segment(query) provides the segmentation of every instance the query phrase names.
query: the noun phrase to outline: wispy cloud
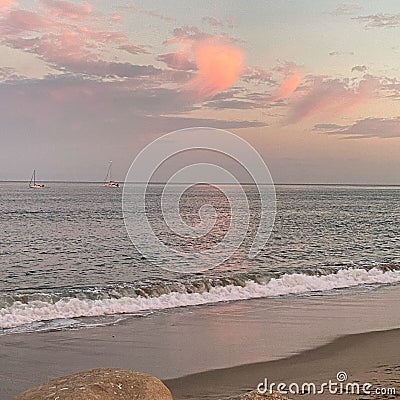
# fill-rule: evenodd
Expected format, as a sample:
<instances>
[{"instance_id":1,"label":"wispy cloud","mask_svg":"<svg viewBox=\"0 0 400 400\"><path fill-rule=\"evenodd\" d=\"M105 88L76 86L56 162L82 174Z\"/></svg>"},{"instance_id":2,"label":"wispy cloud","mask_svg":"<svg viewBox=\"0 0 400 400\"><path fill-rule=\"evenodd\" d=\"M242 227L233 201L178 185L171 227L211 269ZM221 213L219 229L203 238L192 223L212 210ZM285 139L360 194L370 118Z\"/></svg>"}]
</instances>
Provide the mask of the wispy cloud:
<instances>
[{"instance_id":1,"label":"wispy cloud","mask_svg":"<svg viewBox=\"0 0 400 400\"><path fill-rule=\"evenodd\" d=\"M146 77L156 75L161 73L160 69L156 68L152 65L136 65L126 62L125 63L119 62L111 62L99 60L95 61L78 60L76 61L71 60L63 63L69 71L89 75L93 75L103 77L114 77L127 78Z\"/></svg>"},{"instance_id":2,"label":"wispy cloud","mask_svg":"<svg viewBox=\"0 0 400 400\"><path fill-rule=\"evenodd\" d=\"M363 23L366 28L393 28L400 27L400 14L386 14L378 13L380 14L375 14L363 16L353 17L353 19Z\"/></svg>"},{"instance_id":3,"label":"wispy cloud","mask_svg":"<svg viewBox=\"0 0 400 400\"><path fill-rule=\"evenodd\" d=\"M23 78L17 74L15 69L10 67L0 67L0 82L10 80L24 79Z\"/></svg>"},{"instance_id":4,"label":"wispy cloud","mask_svg":"<svg viewBox=\"0 0 400 400\"><path fill-rule=\"evenodd\" d=\"M346 126L342 126L334 124L319 124L315 125L314 130L322 132L326 134L335 135L340 135L348 137L348 138L361 139L376 137L385 138L395 138L400 137L400 117L395 118L368 118L356 121L354 124Z\"/></svg>"},{"instance_id":5,"label":"wispy cloud","mask_svg":"<svg viewBox=\"0 0 400 400\"><path fill-rule=\"evenodd\" d=\"M119 50L124 50L129 53L134 55L141 54L149 54L149 53L145 46L141 46L129 44L123 44L118 47Z\"/></svg>"},{"instance_id":6,"label":"wispy cloud","mask_svg":"<svg viewBox=\"0 0 400 400\"><path fill-rule=\"evenodd\" d=\"M351 15L355 14L361 10L362 8L359 4L355 3L340 3L331 13L331 14L336 15Z\"/></svg>"},{"instance_id":7,"label":"wispy cloud","mask_svg":"<svg viewBox=\"0 0 400 400\"><path fill-rule=\"evenodd\" d=\"M353 85L349 80L329 79L323 79L317 78L306 94L289 106L288 123L294 123L310 117L324 118L345 113L349 113L353 108L364 103L373 97L375 91L379 85L378 79L368 77Z\"/></svg>"},{"instance_id":8,"label":"wispy cloud","mask_svg":"<svg viewBox=\"0 0 400 400\"><path fill-rule=\"evenodd\" d=\"M348 55L353 56L354 54L354 52L347 52L337 51L333 51L328 53L330 57L331 56L346 56Z\"/></svg>"},{"instance_id":9,"label":"wispy cloud","mask_svg":"<svg viewBox=\"0 0 400 400\"><path fill-rule=\"evenodd\" d=\"M264 68L257 66L254 66L250 67L245 67L241 76L241 80L248 83L258 83L256 84L265 83L272 83L276 82L274 81L272 72Z\"/></svg>"},{"instance_id":10,"label":"wispy cloud","mask_svg":"<svg viewBox=\"0 0 400 400\"><path fill-rule=\"evenodd\" d=\"M207 107L215 109L242 109L240 110L249 109L253 109L257 107L256 103L252 101L248 101L233 99L229 99L231 100L216 100L210 101L205 103L205 107Z\"/></svg>"},{"instance_id":11,"label":"wispy cloud","mask_svg":"<svg viewBox=\"0 0 400 400\"><path fill-rule=\"evenodd\" d=\"M353 67L352 66L351 72L360 72L362 73L367 71L367 67L364 65L357 65Z\"/></svg>"},{"instance_id":12,"label":"wispy cloud","mask_svg":"<svg viewBox=\"0 0 400 400\"><path fill-rule=\"evenodd\" d=\"M313 130L316 131L324 131L341 129L344 127L342 126L337 124L331 123L323 123L319 124L315 124Z\"/></svg>"},{"instance_id":13,"label":"wispy cloud","mask_svg":"<svg viewBox=\"0 0 400 400\"><path fill-rule=\"evenodd\" d=\"M163 14L158 11L154 10L143 9L135 5L131 5L127 4L129 5L122 5L118 7L119 9L123 11L134 12L153 17L166 22L171 22L175 20L171 17Z\"/></svg>"},{"instance_id":14,"label":"wispy cloud","mask_svg":"<svg viewBox=\"0 0 400 400\"><path fill-rule=\"evenodd\" d=\"M138 11L146 15L160 19L164 21L171 22L175 20L173 18L166 15L164 15L155 10L147 10L141 9Z\"/></svg>"},{"instance_id":15,"label":"wispy cloud","mask_svg":"<svg viewBox=\"0 0 400 400\"><path fill-rule=\"evenodd\" d=\"M379 91L382 98L390 98L396 100L400 100L400 80L395 77L381 76L378 78L380 81L380 89Z\"/></svg>"},{"instance_id":16,"label":"wispy cloud","mask_svg":"<svg viewBox=\"0 0 400 400\"><path fill-rule=\"evenodd\" d=\"M165 43L171 44L172 43L179 43L188 39L192 39L194 40L203 38L207 35L203 33L196 26L190 25L185 25L181 27L177 27L173 29L173 36L165 41Z\"/></svg>"},{"instance_id":17,"label":"wispy cloud","mask_svg":"<svg viewBox=\"0 0 400 400\"><path fill-rule=\"evenodd\" d=\"M223 21L220 20L214 17L210 16L206 16L202 18L202 21L207 24L213 27L223 27L224 25Z\"/></svg>"},{"instance_id":18,"label":"wispy cloud","mask_svg":"<svg viewBox=\"0 0 400 400\"><path fill-rule=\"evenodd\" d=\"M179 51L175 53L168 53L157 56L157 60L165 63L169 68L177 70L186 71L192 71L197 69L195 62L189 59L189 53L186 51Z\"/></svg>"}]
</instances>

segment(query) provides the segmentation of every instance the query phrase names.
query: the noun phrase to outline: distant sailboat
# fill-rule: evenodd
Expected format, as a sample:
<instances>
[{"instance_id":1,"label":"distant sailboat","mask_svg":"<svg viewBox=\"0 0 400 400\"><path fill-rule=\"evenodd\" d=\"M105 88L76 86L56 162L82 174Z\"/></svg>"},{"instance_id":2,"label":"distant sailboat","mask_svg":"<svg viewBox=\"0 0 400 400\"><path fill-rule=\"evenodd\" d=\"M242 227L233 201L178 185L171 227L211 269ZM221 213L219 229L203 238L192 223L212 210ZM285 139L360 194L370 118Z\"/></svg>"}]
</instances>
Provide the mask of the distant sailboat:
<instances>
[{"instance_id":1,"label":"distant sailboat","mask_svg":"<svg viewBox=\"0 0 400 400\"><path fill-rule=\"evenodd\" d=\"M45 185L44 184L40 184L36 183L36 172L34 168L33 173L29 184L29 188L40 189L45 187Z\"/></svg>"},{"instance_id":2,"label":"distant sailboat","mask_svg":"<svg viewBox=\"0 0 400 400\"><path fill-rule=\"evenodd\" d=\"M110 161L109 166L105 180L104 185L105 187L114 188L118 188L120 184L112 180L112 161Z\"/></svg>"}]
</instances>

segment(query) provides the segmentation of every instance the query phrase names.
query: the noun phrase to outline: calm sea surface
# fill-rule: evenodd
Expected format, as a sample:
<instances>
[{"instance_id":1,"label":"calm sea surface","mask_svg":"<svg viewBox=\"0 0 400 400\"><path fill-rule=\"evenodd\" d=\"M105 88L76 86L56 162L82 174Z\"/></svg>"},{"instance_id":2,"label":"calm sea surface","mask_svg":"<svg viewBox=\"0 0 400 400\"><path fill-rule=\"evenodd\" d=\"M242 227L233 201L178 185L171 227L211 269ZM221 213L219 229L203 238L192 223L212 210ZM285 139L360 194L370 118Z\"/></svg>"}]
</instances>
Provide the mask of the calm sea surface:
<instances>
[{"instance_id":1,"label":"calm sea surface","mask_svg":"<svg viewBox=\"0 0 400 400\"><path fill-rule=\"evenodd\" d=\"M42 190L31 190L23 183L0 183L0 327L5 330L55 320L132 313L164 308L247 298L334 290L362 285L399 284L400 276L400 187L276 186L277 212L275 225L269 241L260 254L252 261L248 257L249 247L247 241L223 265L203 273L181 274L166 271L150 263L135 249L126 232L122 212L122 189L108 189L98 184L50 183ZM149 188L148 208L157 235L170 244L181 246L198 246L202 248L221 239L229 229L230 207L222 193L208 186L195 187L182 196L181 217L190 225L198 223L200 206L207 203L215 206L218 218L215 228L204 240L179 242L163 223L159 202L162 187L155 185ZM255 187L246 185L245 190L251 202L253 222L257 224L258 193ZM249 243L254 231L249 229ZM230 186L232 193L239 189Z\"/></svg>"}]
</instances>

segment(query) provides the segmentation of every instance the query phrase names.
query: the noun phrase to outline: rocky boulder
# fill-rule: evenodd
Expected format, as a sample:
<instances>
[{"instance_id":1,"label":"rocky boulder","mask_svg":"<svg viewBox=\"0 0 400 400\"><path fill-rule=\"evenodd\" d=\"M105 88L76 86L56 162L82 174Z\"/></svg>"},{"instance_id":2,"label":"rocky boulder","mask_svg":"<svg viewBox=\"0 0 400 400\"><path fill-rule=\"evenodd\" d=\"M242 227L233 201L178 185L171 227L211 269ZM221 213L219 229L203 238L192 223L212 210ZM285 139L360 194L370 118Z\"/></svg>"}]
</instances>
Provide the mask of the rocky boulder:
<instances>
[{"instance_id":1,"label":"rocky boulder","mask_svg":"<svg viewBox=\"0 0 400 400\"><path fill-rule=\"evenodd\" d=\"M35 388L29 390L16 396L13 400L117 400L173 400L172 396L168 388L157 378L141 373L120 369L99 368L93 370L81 372L71 375L59 378L53 379Z\"/></svg>"}]
</instances>

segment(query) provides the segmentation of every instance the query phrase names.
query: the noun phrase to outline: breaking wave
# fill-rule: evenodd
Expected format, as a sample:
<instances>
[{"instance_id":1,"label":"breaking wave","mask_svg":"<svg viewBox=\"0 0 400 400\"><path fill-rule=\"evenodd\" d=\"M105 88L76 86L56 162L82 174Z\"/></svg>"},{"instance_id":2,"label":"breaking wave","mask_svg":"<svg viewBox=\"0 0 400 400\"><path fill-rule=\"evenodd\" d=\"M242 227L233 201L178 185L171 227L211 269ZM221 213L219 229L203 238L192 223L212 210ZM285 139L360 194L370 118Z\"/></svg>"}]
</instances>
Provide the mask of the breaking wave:
<instances>
[{"instance_id":1,"label":"breaking wave","mask_svg":"<svg viewBox=\"0 0 400 400\"><path fill-rule=\"evenodd\" d=\"M182 282L174 282L130 285L124 285L102 288L68 289L56 292L14 293L0 294L0 327L5 334L8 330L45 321L69 320L82 317L96 317L123 314L134 314L174 308L240 300L330 291L367 285L400 284L400 265L379 266L338 268L326 268L278 275L246 274L223 278L205 278Z\"/></svg>"}]
</instances>

